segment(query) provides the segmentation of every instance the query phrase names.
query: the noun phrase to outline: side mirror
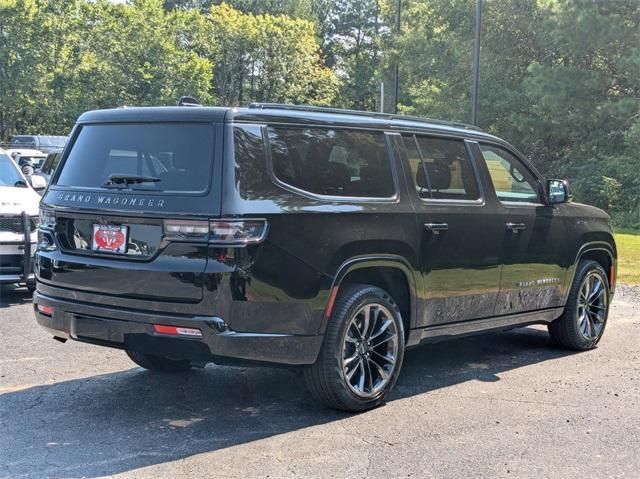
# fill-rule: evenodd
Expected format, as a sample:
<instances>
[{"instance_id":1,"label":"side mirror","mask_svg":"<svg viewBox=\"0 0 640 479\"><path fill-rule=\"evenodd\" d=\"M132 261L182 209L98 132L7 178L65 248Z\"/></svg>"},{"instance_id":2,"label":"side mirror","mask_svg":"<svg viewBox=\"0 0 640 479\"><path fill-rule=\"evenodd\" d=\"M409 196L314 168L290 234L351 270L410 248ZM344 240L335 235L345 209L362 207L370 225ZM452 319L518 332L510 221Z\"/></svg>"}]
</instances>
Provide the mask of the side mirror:
<instances>
[{"instance_id":1,"label":"side mirror","mask_svg":"<svg viewBox=\"0 0 640 479\"><path fill-rule=\"evenodd\" d=\"M547 200L547 204L550 205L564 203L571 201L572 197L568 183L566 180L556 179L547 179L545 186L545 192Z\"/></svg>"},{"instance_id":2,"label":"side mirror","mask_svg":"<svg viewBox=\"0 0 640 479\"><path fill-rule=\"evenodd\" d=\"M26 188L28 187L27 183L23 180L19 180L14 183L14 185L15 187Z\"/></svg>"},{"instance_id":3,"label":"side mirror","mask_svg":"<svg viewBox=\"0 0 640 479\"><path fill-rule=\"evenodd\" d=\"M46 188L47 184L47 183L46 179L42 176L33 174L28 178L30 178L31 186L35 189L37 190Z\"/></svg>"}]
</instances>

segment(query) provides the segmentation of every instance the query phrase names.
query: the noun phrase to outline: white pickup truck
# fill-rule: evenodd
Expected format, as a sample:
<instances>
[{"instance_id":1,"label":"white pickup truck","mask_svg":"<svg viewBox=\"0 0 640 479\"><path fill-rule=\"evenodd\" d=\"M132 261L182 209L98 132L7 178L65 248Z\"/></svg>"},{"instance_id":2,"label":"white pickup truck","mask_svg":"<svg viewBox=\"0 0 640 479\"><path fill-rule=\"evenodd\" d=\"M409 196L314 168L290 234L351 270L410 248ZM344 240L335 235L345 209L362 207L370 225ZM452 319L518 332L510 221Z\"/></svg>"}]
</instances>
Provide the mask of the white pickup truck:
<instances>
[{"instance_id":1,"label":"white pickup truck","mask_svg":"<svg viewBox=\"0 0 640 479\"><path fill-rule=\"evenodd\" d=\"M13 161L6 154L0 153L0 284L15 283L26 286L31 290L35 287L32 260L37 240L38 212L40 197Z\"/></svg>"}]
</instances>

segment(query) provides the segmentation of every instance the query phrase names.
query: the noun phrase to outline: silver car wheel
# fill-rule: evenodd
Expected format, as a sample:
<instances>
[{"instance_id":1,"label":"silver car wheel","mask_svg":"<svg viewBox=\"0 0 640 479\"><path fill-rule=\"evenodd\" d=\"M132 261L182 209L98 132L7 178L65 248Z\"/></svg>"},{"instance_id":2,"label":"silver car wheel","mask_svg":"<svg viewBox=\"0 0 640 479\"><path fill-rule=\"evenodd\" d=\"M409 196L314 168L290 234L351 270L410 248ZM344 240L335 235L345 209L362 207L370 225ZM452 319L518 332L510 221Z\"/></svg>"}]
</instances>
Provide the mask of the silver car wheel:
<instances>
[{"instance_id":1,"label":"silver car wheel","mask_svg":"<svg viewBox=\"0 0 640 479\"><path fill-rule=\"evenodd\" d=\"M596 340L602 332L607 315L608 299L604 279L596 272L593 271L585 276L580 287L577 302L577 311L576 318L578 329L584 338L590 341Z\"/></svg>"},{"instance_id":2,"label":"silver car wheel","mask_svg":"<svg viewBox=\"0 0 640 479\"><path fill-rule=\"evenodd\" d=\"M398 348L398 331L391 312L383 305L376 303L369 303L357 310L350 320L344 334L343 341L341 365L343 377L351 392L362 398L370 398L375 396L387 386L391 379L397 362Z\"/></svg>"}]
</instances>

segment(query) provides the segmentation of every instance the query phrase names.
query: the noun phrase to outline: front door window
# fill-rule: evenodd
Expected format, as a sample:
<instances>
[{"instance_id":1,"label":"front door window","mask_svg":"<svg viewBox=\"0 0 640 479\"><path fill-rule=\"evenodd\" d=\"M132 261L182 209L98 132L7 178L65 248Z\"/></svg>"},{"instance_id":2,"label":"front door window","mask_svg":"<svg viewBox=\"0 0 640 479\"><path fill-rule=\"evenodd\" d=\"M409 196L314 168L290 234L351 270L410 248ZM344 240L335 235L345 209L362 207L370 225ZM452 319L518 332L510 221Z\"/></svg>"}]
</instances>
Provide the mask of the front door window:
<instances>
[{"instance_id":1,"label":"front door window","mask_svg":"<svg viewBox=\"0 0 640 479\"><path fill-rule=\"evenodd\" d=\"M481 144L480 147L495 189L498 199L503 202L514 202L539 203L538 186L537 180L519 160L505 149L491 145Z\"/></svg>"}]
</instances>

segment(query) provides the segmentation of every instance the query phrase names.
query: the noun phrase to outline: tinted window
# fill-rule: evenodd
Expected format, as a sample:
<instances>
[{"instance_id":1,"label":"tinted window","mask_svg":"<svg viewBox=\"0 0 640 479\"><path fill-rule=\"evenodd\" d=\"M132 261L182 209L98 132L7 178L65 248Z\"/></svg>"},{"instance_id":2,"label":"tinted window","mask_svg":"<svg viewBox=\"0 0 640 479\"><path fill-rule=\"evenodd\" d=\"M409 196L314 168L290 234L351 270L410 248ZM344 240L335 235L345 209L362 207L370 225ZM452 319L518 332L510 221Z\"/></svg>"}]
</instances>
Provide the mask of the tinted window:
<instances>
[{"instance_id":1,"label":"tinted window","mask_svg":"<svg viewBox=\"0 0 640 479\"><path fill-rule=\"evenodd\" d=\"M63 136L40 136L40 146L63 148L66 142L67 137Z\"/></svg>"},{"instance_id":2,"label":"tinted window","mask_svg":"<svg viewBox=\"0 0 640 479\"><path fill-rule=\"evenodd\" d=\"M20 181L24 181L23 177L18 172L14 162L6 155L0 153L0 186L14 186L16 182Z\"/></svg>"},{"instance_id":3,"label":"tinted window","mask_svg":"<svg viewBox=\"0 0 640 479\"><path fill-rule=\"evenodd\" d=\"M262 131L259 126L251 125L234 126L235 169L236 173L235 177L236 183L236 187L243 198L260 199L266 199L270 197L274 188L274 184L268 174L266 166L267 164L265 146L262 135Z\"/></svg>"},{"instance_id":4,"label":"tinted window","mask_svg":"<svg viewBox=\"0 0 640 479\"><path fill-rule=\"evenodd\" d=\"M59 162L61 157L61 153L50 153L41 168L41 172L48 175L52 174L55 170Z\"/></svg>"},{"instance_id":5,"label":"tinted window","mask_svg":"<svg viewBox=\"0 0 640 479\"><path fill-rule=\"evenodd\" d=\"M480 198L480 194L476 175L465 148L463 141L459 140L427 137L418 135L403 135L411 170L417 193L421 198L465 200L475 200Z\"/></svg>"},{"instance_id":6,"label":"tinted window","mask_svg":"<svg viewBox=\"0 0 640 479\"><path fill-rule=\"evenodd\" d=\"M36 168L40 167L44 161L46 157L36 156L18 156L17 159L17 165L22 166L28 164Z\"/></svg>"},{"instance_id":7,"label":"tinted window","mask_svg":"<svg viewBox=\"0 0 640 479\"><path fill-rule=\"evenodd\" d=\"M315 128L276 128L269 128L269 138L274 175L281 181L297 188L320 195L355 197L387 198L393 196L395 191L391 167L386 151L383 133L351 130L339 130Z\"/></svg>"},{"instance_id":8,"label":"tinted window","mask_svg":"<svg viewBox=\"0 0 640 479\"><path fill-rule=\"evenodd\" d=\"M128 189L177 192L201 192L206 190L210 181L213 141L213 130L209 124L164 123L160 124L119 124L87 125L82 128L64 164L56 182L57 185L76 187L108 187L110 175L151 177L155 180L129 183Z\"/></svg>"},{"instance_id":9,"label":"tinted window","mask_svg":"<svg viewBox=\"0 0 640 479\"><path fill-rule=\"evenodd\" d=\"M37 137L33 136L20 135L12 137L10 144L17 147L31 146L36 147L36 138Z\"/></svg>"},{"instance_id":10,"label":"tinted window","mask_svg":"<svg viewBox=\"0 0 640 479\"><path fill-rule=\"evenodd\" d=\"M539 202L537 190L538 186L537 180L521 162L510 153L503 149L495 146L482 144L480 146L490 174L497 196L501 201L520 202Z\"/></svg>"}]
</instances>

